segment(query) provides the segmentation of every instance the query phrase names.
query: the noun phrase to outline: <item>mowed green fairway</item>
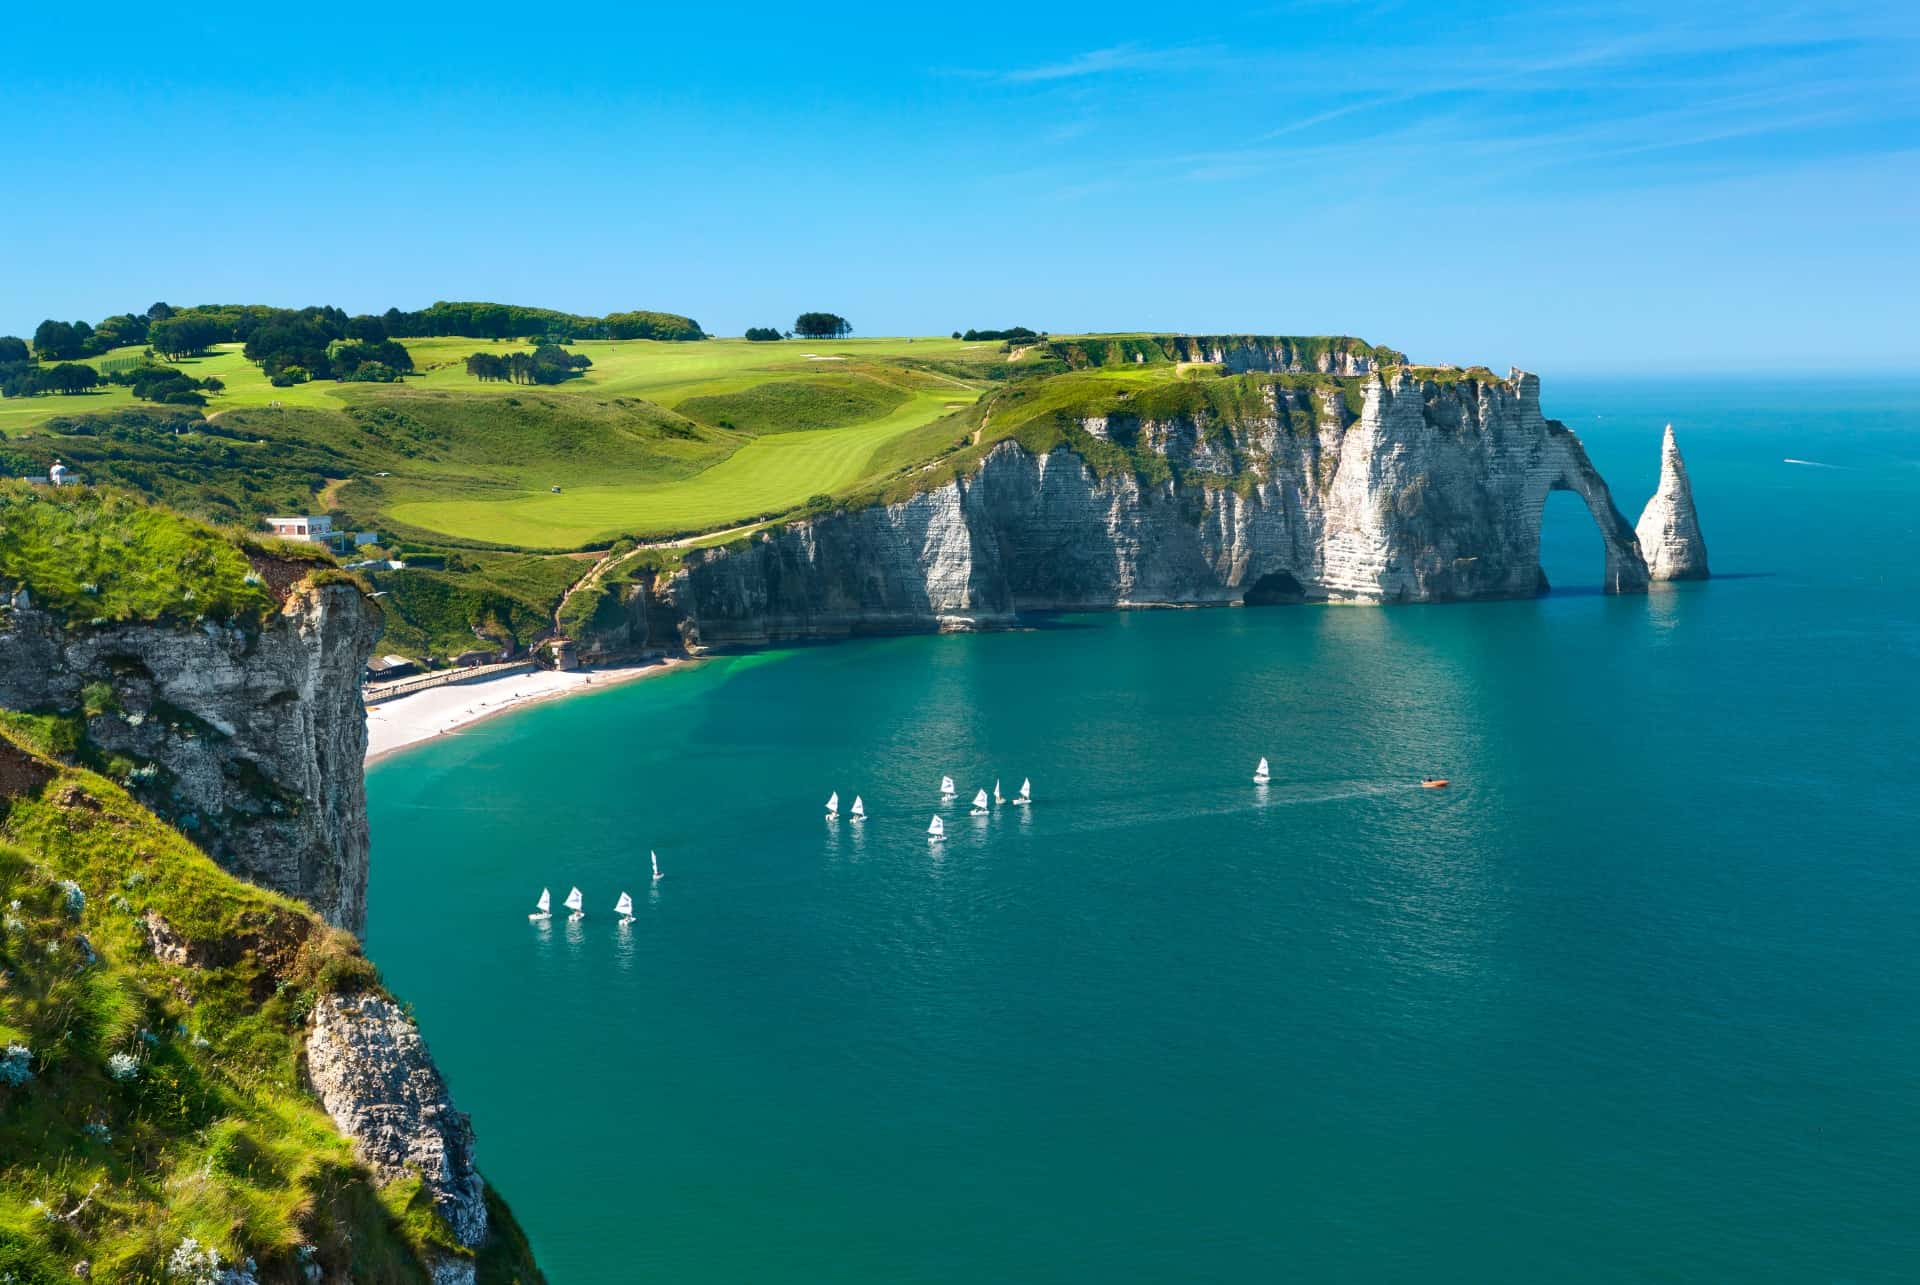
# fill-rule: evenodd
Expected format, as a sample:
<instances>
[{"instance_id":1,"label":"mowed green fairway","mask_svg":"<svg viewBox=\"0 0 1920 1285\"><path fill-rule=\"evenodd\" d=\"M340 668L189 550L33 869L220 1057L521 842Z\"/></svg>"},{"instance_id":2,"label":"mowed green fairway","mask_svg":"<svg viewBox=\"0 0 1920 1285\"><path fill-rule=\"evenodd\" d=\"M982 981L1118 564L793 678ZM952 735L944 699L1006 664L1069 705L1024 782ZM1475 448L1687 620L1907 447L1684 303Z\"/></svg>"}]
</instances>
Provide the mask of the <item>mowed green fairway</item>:
<instances>
[{"instance_id":1,"label":"mowed green fairway","mask_svg":"<svg viewBox=\"0 0 1920 1285\"><path fill-rule=\"evenodd\" d=\"M973 401L974 393L957 388L952 392L920 392L886 417L848 427L773 434L752 439L722 461L687 479L653 482L642 479L617 484L570 487L557 494L542 488L499 500L450 499L400 502L387 508L391 518L407 525L462 538L534 548L563 548L624 534L646 538L725 527L798 506L814 495L832 494L863 481L879 449Z\"/></svg>"},{"instance_id":2,"label":"mowed green fairway","mask_svg":"<svg viewBox=\"0 0 1920 1285\"><path fill-rule=\"evenodd\" d=\"M934 423L976 401L989 382L975 373L1004 359L997 344L936 338L809 341L582 341L566 345L594 362L583 376L549 387L479 382L464 371L469 354L523 350L525 342L457 338L405 339L417 374L392 385L317 382L275 389L234 344L178 364L194 377L218 376L226 386L205 408L209 418L241 434L311 443L317 449L351 448L328 499L363 524L509 547L568 550L621 535L648 537L720 529L791 510L911 463L926 438L930 452L952 444ZM16 436L53 417L122 408L163 411L116 387L94 395L0 401L0 430ZM98 364L138 354L124 348L94 361Z\"/></svg>"}]
</instances>

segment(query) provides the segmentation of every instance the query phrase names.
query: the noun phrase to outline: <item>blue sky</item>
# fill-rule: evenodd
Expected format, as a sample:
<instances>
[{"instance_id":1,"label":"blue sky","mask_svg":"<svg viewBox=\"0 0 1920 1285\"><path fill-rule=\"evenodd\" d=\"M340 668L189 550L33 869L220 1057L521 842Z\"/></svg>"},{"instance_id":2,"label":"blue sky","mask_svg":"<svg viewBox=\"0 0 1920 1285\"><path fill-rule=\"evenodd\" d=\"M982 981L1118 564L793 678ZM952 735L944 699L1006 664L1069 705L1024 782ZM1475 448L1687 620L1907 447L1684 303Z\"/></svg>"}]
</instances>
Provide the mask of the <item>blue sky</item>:
<instances>
[{"instance_id":1,"label":"blue sky","mask_svg":"<svg viewBox=\"0 0 1920 1285\"><path fill-rule=\"evenodd\" d=\"M302 12L298 23L229 9L43 5L11 17L0 53L0 110L13 127L7 196L0 200L0 333L27 333L44 316L93 319L153 302L335 303L354 312L483 297L594 313L645 306L690 314L719 334L829 308L866 333L933 333L971 326L1359 334L1423 358L1572 371L1920 366L1920 6L1728 4L1431 5L1303 2L1197 6L1102 5L441 6Z\"/></svg>"}]
</instances>

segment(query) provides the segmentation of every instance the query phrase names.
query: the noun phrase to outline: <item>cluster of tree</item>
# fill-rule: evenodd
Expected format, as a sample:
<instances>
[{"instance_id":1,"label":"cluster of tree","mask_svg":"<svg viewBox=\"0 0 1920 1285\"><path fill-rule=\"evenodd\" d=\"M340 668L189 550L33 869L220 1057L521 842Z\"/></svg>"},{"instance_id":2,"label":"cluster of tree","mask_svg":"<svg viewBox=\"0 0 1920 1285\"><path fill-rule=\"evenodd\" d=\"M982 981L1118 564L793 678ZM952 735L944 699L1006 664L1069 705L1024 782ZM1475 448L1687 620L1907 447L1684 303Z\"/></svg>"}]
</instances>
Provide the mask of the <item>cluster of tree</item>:
<instances>
[{"instance_id":1,"label":"cluster of tree","mask_svg":"<svg viewBox=\"0 0 1920 1285\"><path fill-rule=\"evenodd\" d=\"M845 337L852 333L852 326L846 319L835 314L824 312L805 312L797 317L792 329L799 337L812 339Z\"/></svg>"},{"instance_id":2,"label":"cluster of tree","mask_svg":"<svg viewBox=\"0 0 1920 1285\"><path fill-rule=\"evenodd\" d=\"M556 384L578 375L593 364L585 354L570 353L556 344L542 344L530 354L518 351L504 355L476 351L465 362L465 371L483 382L506 381L525 384Z\"/></svg>"},{"instance_id":3,"label":"cluster of tree","mask_svg":"<svg viewBox=\"0 0 1920 1285\"><path fill-rule=\"evenodd\" d=\"M9 397L35 396L50 393L75 394L92 390L101 383L100 373L88 364L64 362L49 367L29 361L0 362L0 396Z\"/></svg>"},{"instance_id":4,"label":"cluster of tree","mask_svg":"<svg viewBox=\"0 0 1920 1285\"><path fill-rule=\"evenodd\" d=\"M983 330L969 329L963 333L959 331L952 332L952 338L968 341L1013 341L1024 342L1044 338L1047 332L1039 332L1023 327L1018 326L1000 330Z\"/></svg>"},{"instance_id":5,"label":"cluster of tree","mask_svg":"<svg viewBox=\"0 0 1920 1285\"><path fill-rule=\"evenodd\" d=\"M228 340L231 331L213 318L200 315L180 315L154 319L149 325L146 337L149 346L158 354L170 360L202 353L214 344Z\"/></svg>"},{"instance_id":6,"label":"cluster of tree","mask_svg":"<svg viewBox=\"0 0 1920 1285\"><path fill-rule=\"evenodd\" d=\"M284 387L314 379L333 379L358 382L391 382L414 369L413 359L403 345L387 337L381 318L350 318L336 309L308 309L297 312L281 312L252 331L245 341L243 356L259 364L274 386Z\"/></svg>"},{"instance_id":7,"label":"cluster of tree","mask_svg":"<svg viewBox=\"0 0 1920 1285\"><path fill-rule=\"evenodd\" d=\"M696 321L680 315L649 311L628 311L598 317L570 314L548 309L480 302L440 302L424 310L407 312L391 308L381 317L392 337L462 336L486 338L538 337L564 342L580 339L626 339L695 340L707 337Z\"/></svg>"},{"instance_id":8,"label":"cluster of tree","mask_svg":"<svg viewBox=\"0 0 1920 1285\"><path fill-rule=\"evenodd\" d=\"M790 333L784 335L778 328L762 327L750 327L745 332L745 338L750 341L762 342L775 341L791 337Z\"/></svg>"},{"instance_id":9,"label":"cluster of tree","mask_svg":"<svg viewBox=\"0 0 1920 1285\"><path fill-rule=\"evenodd\" d=\"M156 304L145 314L128 313L105 318L96 327L84 321L64 322L50 319L42 322L35 332L33 346L36 355L44 361L67 361L102 354L115 348L145 342L155 309L166 309L166 304Z\"/></svg>"},{"instance_id":10,"label":"cluster of tree","mask_svg":"<svg viewBox=\"0 0 1920 1285\"><path fill-rule=\"evenodd\" d=\"M109 372L106 376L107 382L130 387L135 397L156 403L199 407L207 404L206 394L222 391L225 383L216 377L194 378L178 368L149 364L143 364L124 371Z\"/></svg>"}]
</instances>

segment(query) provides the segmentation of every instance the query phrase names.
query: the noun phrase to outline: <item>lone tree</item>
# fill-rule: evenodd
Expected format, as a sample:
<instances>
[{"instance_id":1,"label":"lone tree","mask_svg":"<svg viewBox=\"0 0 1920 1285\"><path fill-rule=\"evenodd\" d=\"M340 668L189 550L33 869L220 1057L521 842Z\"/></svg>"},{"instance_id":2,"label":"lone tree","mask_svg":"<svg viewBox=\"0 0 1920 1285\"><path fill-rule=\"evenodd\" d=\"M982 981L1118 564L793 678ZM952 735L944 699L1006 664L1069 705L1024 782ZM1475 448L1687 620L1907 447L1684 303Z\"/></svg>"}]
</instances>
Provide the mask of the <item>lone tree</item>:
<instances>
[{"instance_id":1,"label":"lone tree","mask_svg":"<svg viewBox=\"0 0 1920 1285\"><path fill-rule=\"evenodd\" d=\"M835 314L824 312L805 312L797 318L793 327L795 334L802 338L817 339L846 337L852 333L852 327L846 319Z\"/></svg>"}]
</instances>

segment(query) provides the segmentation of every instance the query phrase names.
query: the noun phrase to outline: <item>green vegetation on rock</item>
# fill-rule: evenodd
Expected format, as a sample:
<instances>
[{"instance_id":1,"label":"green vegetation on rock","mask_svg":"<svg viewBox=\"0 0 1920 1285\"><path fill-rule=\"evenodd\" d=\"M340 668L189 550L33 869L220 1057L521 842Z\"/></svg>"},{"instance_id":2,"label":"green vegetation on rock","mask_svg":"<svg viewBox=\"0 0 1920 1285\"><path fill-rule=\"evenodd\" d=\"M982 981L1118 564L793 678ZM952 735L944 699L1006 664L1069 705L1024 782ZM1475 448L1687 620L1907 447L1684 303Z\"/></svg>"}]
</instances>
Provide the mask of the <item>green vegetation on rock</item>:
<instances>
[{"instance_id":1,"label":"green vegetation on rock","mask_svg":"<svg viewBox=\"0 0 1920 1285\"><path fill-rule=\"evenodd\" d=\"M41 488L17 482L0 484L0 586L26 589L33 604L58 612L74 624L207 619L220 623L257 624L274 605L264 583L235 542L209 526L110 490L92 487Z\"/></svg>"},{"instance_id":2,"label":"green vegetation on rock","mask_svg":"<svg viewBox=\"0 0 1920 1285\"><path fill-rule=\"evenodd\" d=\"M182 1255L232 1266L254 1260L261 1280L301 1280L309 1263L360 1282L425 1282L428 1256L447 1254L454 1239L411 1179L382 1184L364 1167L304 1086L300 1062L308 1014L322 995L380 989L377 974L349 935L328 928L301 904L236 880L104 778L47 756L49 722L0 713L0 1039L0 1273L17 1282L72 1280L82 1262L95 1280L161 1283ZM481 1282L538 1282L540 1276L504 1203L493 1200L493 1240L476 1255ZM155 932L181 945L173 963L155 955Z\"/></svg>"}]
</instances>

